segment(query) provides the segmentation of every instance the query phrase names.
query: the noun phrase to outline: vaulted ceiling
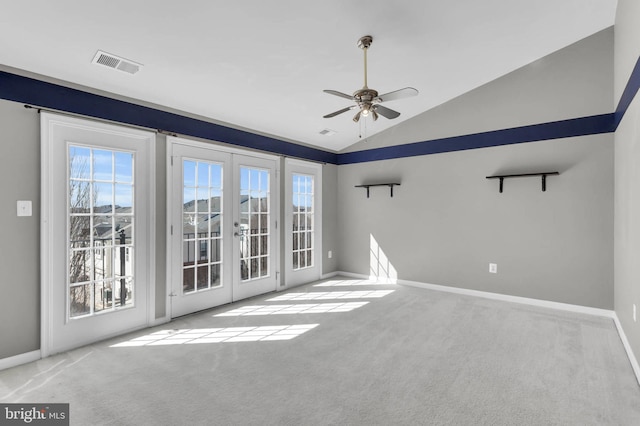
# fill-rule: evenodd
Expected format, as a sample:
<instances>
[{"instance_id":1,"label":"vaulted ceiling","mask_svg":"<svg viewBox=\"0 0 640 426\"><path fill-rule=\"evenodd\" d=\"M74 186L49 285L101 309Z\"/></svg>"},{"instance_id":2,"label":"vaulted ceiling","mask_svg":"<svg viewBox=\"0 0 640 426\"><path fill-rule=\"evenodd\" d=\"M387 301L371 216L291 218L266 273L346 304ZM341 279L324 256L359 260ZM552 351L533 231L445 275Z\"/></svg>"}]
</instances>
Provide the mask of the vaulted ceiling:
<instances>
[{"instance_id":1,"label":"vaulted ceiling","mask_svg":"<svg viewBox=\"0 0 640 426\"><path fill-rule=\"evenodd\" d=\"M0 14L0 65L41 75L130 98L276 138L338 151L357 142L360 134L373 135L614 24L617 0L410 0L392 2L387 0L352 1L248 0L243 1L193 0L112 0L105 2L78 0L5 1ZM374 41L368 52L368 86L382 93L413 86L420 95L383 104L401 113L400 118L352 121L353 110L326 120L323 115L351 105L349 100L323 93L327 88L350 94L363 86L363 52L356 45L358 38L370 34ZM99 50L143 65L135 75L91 63ZM331 135L319 134L326 129L336 132Z\"/></svg>"}]
</instances>

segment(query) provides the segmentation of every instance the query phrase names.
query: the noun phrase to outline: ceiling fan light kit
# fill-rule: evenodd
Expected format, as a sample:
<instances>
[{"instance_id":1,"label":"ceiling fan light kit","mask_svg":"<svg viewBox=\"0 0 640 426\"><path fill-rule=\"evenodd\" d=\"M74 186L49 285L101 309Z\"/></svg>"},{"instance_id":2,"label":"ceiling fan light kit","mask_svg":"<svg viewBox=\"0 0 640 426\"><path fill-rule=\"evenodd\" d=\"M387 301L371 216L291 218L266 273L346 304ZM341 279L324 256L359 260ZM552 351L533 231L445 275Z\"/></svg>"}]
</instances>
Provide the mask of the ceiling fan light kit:
<instances>
[{"instance_id":1,"label":"ceiling fan light kit","mask_svg":"<svg viewBox=\"0 0 640 426\"><path fill-rule=\"evenodd\" d=\"M364 86L350 95L334 90L325 90L323 92L354 101L355 105L344 108L324 116L324 118L330 118L356 108L359 110L353 118L353 122L359 122L360 118L371 116L375 122L380 115L388 119L394 119L401 115L399 112L390 109L381 105L382 102L395 100L418 95L418 90L408 87L401 89L379 96L377 91L367 86L367 52L372 43L373 39L369 34L360 38L356 45L364 51Z\"/></svg>"}]
</instances>

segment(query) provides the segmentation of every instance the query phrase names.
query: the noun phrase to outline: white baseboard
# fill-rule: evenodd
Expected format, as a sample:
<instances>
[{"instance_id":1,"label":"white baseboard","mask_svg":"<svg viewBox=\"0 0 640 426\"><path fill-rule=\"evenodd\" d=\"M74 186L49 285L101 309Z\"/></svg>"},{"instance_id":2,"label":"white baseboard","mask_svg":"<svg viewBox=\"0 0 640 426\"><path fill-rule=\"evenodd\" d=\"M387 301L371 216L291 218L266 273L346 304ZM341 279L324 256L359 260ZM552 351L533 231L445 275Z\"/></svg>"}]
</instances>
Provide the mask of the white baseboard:
<instances>
[{"instance_id":1,"label":"white baseboard","mask_svg":"<svg viewBox=\"0 0 640 426\"><path fill-rule=\"evenodd\" d=\"M341 275L341 273L337 271L333 271L335 272L332 272L324 274L321 275L320 278L322 280L334 277L340 275Z\"/></svg>"},{"instance_id":2,"label":"white baseboard","mask_svg":"<svg viewBox=\"0 0 640 426\"><path fill-rule=\"evenodd\" d=\"M402 280L398 280L398 284L403 285L453 293L490 299L510 302L535 306L548 308L572 312L592 315L610 318L614 317L614 311L603 309L570 304L529 298L467 289L452 287Z\"/></svg>"},{"instance_id":3,"label":"white baseboard","mask_svg":"<svg viewBox=\"0 0 640 426\"><path fill-rule=\"evenodd\" d=\"M33 351L6 358L0 359L0 370L2 370L10 368L38 360L41 358L41 352L42 351L38 350Z\"/></svg>"},{"instance_id":4,"label":"white baseboard","mask_svg":"<svg viewBox=\"0 0 640 426\"><path fill-rule=\"evenodd\" d=\"M358 279L375 281L378 282L382 282L383 280L376 277L364 275L365 274L360 274L342 271L337 271L333 273L330 274L333 276L342 276L350 278ZM396 282L391 282L389 283L393 284Z\"/></svg>"},{"instance_id":5,"label":"white baseboard","mask_svg":"<svg viewBox=\"0 0 640 426\"><path fill-rule=\"evenodd\" d=\"M517 303L561 310L592 315L610 318L614 318L614 311L603 309L563 303L495 293L440 285L397 279L385 278L379 279L373 276L369 276L361 274L340 271L335 274L352 278L375 281L379 283L394 284L402 285L452 293Z\"/></svg>"},{"instance_id":6,"label":"white baseboard","mask_svg":"<svg viewBox=\"0 0 640 426\"><path fill-rule=\"evenodd\" d=\"M640 385L640 366L635 356L628 340L616 313L614 311L613 319L619 335L621 339L626 352L639 385Z\"/></svg>"}]
</instances>

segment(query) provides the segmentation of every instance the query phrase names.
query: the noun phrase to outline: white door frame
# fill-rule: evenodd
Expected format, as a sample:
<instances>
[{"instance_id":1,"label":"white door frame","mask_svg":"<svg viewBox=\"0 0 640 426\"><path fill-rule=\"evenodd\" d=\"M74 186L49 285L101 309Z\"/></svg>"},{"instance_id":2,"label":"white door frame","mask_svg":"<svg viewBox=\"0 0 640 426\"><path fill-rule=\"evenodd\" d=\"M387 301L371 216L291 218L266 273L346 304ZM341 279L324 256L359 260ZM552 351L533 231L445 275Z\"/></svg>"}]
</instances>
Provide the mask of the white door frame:
<instances>
[{"instance_id":1,"label":"white door frame","mask_svg":"<svg viewBox=\"0 0 640 426\"><path fill-rule=\"evenodd\" d=\"M274 161L275 165L274 183L272 187L274 200L271 213L278 223L278 227L274 231L272 235L272 253L274 259L276 283L274 290L280 287L281 274L279 270L280 260L280 230L279 226L280 198L280 164L278 156L264 153L208 143L175 136L167 136L166 162L167 166L166 183L167 193L166 216L167 214L166 241L167 259L172 259L173 252L171 231L176 229L177 224L173 209L173 205L176 201L172 190L174 175L171 167L174 160L174 145L181 145L225 153ZM166 265L166 275L167 279L166 286L166 307L167 317L171 318L171 308L172 286L175 275L171 260ZM226 199L231 203L231 196ZM236 275L239 271L232 271Z\"/></svg>"},{"instance_id":2,"label":"white door frame","mask_svg":"<svg viewBox=\"0 0 640 426\"><path fill-rule=\"evenodd\" d=\"M61 195L55 191L60 183L54 173L54 155L60 147L51 143L58 129L70 128L89 131L104 138L115 137L128 137L145 142L145 155L138 156L137 163L144 164L145 173L139 177L142 181L140 198L142 210L146 215L135 226L144 227L146 253L138 259L147 281L138 284L146 286L144 293L146 323L118 331L113 334L101 334L80 343L81 345L115 336L134 329L143 328L155 322L155 228L155 194L156 190L155 179L155 148L156 138L153 132L88 119L84 119L46 112L41 112L41 233L40 244L41 266L41 339L40 349L41 357L46 357L61 350L53 346L54 321L62 319L53 317L53 304L55 295L52 290L53 280L57 279L61 266L54 262L53 244L60 239L60 228L64 229L61 234L66 235L66 216L63 223L55 209L54 200L59 199ZM66 263L61 269L67 270Z\"/></svg>"}]
</instances>

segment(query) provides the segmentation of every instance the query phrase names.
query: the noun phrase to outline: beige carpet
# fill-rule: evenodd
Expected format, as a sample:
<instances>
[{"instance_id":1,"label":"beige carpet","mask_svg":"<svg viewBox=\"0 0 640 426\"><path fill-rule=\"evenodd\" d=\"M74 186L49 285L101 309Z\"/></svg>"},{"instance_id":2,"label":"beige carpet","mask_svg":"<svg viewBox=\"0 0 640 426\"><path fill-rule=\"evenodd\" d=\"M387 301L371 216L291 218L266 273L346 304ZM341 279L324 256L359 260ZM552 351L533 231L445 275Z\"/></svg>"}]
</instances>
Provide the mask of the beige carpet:
<instances>
[{"instance_id":1,"label":"beige carpet","mask_svg":"<svg viewBox=\"0 0 640 426\"><path fill-rule=\"evenodd\" d=\"M640 425L640 389L611 319L408 287L389 285L372 285L357 280L336 278L281 293L275 293L174 320L165 326L141 331L0 372L0 402L70 402L71 425L534 425Z\"/></svg>"}]
</instances>

